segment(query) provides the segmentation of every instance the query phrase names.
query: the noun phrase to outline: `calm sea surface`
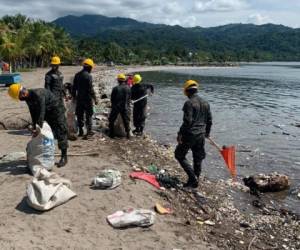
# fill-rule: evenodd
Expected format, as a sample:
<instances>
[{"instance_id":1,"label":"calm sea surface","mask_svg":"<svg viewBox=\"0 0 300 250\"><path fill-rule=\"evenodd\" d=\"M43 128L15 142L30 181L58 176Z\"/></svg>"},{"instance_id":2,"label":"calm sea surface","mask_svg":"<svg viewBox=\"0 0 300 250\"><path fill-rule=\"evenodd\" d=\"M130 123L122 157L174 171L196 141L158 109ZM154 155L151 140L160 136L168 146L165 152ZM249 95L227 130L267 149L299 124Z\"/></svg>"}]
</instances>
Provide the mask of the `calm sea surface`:
<instances>
[{"instance_id":1,"label":"calm sea surface","mask_svg":"<svg viewBox=\"0 0 300 250\"><path fill-rule=\"evenodd\" d=\"M156 88L155 95L149 98L150 108L150 115L145 129L162 144L176 144L176 135L182 121L182 107L186 99L182 91L182 86L185 80L194 79L200 82L200 89L199 94L210 103L213 116L213 124L211 136L221 145L236 145L238 150L237 161L239 177L260 172L267 173L275 171L289 175L293 183L292 189L300 186L300 128L296 126L300 121L300 63L277 63L245 64L240 67L226 68L198 68L178 69L155 72L142 72L144 82L154 84ZM203 168L203 174L212 179L229 177L226 169L215 165L223 165L220 156L211 146L207 144L207 156ZM300 212L299 200L291 194L280 198Z\"/></svg>"}]
</instances>

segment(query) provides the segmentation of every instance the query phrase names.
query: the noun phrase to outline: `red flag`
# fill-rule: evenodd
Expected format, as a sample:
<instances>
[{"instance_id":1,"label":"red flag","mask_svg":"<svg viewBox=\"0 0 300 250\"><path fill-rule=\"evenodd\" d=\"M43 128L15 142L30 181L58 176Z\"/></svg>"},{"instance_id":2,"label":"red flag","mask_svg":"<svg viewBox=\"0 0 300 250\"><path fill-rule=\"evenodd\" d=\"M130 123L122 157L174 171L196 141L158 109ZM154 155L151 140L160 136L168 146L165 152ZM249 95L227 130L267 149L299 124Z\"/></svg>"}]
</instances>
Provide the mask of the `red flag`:
<instances>
[{"instance_id":1,"label":"red flag","mask_svg":"<svg viewBox=\"0 0 300 250\"><path fill-rule=\"evenodd\" d=\"M236 168L236 163L235 165L236 160L235 151L235 146L230 146L228 147L223 147L223 150L222 148L221 153L228 168L230 172L230 173L234 180L236 180L237 173Z\"/></svg>"}]
</instances>

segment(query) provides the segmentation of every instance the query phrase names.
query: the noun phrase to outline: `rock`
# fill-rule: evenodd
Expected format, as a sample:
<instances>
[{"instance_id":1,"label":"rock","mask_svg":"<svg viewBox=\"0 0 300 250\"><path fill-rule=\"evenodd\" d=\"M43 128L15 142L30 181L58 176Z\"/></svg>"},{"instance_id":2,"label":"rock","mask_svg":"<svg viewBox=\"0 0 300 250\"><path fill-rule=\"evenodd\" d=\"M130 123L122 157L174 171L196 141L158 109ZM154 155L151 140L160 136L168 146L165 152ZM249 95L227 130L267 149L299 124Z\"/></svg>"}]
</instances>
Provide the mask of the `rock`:
<instances>
[{"instance_id":1,"label":"rock","mask_svg":"<svg viewBox=\"0 0 300 250\"><path fill-rule=\"evenodd\" d=\"M250 191L254 192L254 193L258 191L261 192L276 192L285 190L289 188L290 186L290 182L288 176L280 174L279 174L275 172L268 175L266 174L259 174L244 178L243 179L244 182L246 186L250 188Z\"/></svg>"}]
</instances>

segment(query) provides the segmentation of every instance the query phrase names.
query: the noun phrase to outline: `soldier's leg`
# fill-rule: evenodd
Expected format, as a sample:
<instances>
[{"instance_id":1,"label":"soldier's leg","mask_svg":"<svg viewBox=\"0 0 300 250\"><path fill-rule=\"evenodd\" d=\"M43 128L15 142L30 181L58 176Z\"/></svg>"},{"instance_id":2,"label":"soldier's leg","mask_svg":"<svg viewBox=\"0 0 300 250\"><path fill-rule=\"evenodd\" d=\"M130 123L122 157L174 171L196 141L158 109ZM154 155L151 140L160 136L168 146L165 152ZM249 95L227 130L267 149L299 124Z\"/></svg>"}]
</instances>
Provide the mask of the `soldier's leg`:
<instances>
[{"instance_id":1,"label":"soldier's leg","mask_svg":"<svg viewBox=\"0 0 300 250\"><path fill-rule=\"evenodd\" d=\"M93 110L93 106L91 105L87 107L85 111L86 119L86 125L87 131L87 135L91 135L93 134L92 131L92 122Z\"/></svg>"},{"instance_id":2,"label":"soldier's leg","mask_svg":"<svg viewBox=\"0 0 300 250\"><path fill-rule=\"evenodd\" d=\"M192 168L192 167L186 158L186 156L190 148L189 144L183 143L182 144L178 144L175 151L175 157L178 161L188 176L188 181L185 185L185 186L189 186L192 184L197 182L197 179Z\"/></svg>"},{"instance_id":3,"label":"soldier's leg","mask_svg":"<svg viewBox=\"0 0 300 250\"><path fill-rule=\"evenodd\" d=\"M127 138L130 139L130 111L126 110L125 110L121 112L121 116L123 121L125 130L127 135Z\"/></svg>"},{"instance_id":4,"label":"soldier's leg","mask_svg":"<svg viewBox=\"0 0 300 250\"><path fill-rule=\"evenodd\" d=\"M193 157L193 161L194 171L195 175L199 178L201 173L202 167L202 162L205 157L206 153L205 152L205 137L206 136L202 135L197 138L195 143L191 149L192 149Z\"/></svg>"},{"instance_id":5,"label":"soldier's leg","mask_svg":"<svg viewBox=\"0 0 300 250\"><path fill-rule=\"evenodd\" d=\"M109 117L109 135L110 137L114 137L114 124L118 116L119 112L117 109L112 109Z\"/></svg>"},{"instance_id":6,"label":"soldier's leg","mask_svg":"<svg viewBox=\"0 0 300 250\"><path fill-rule=\"evenodd\" d=\"M67 158L68 138L67 122L66 119L64 112L61 110L57 110L50 113L46 116L46 120L49 124L52 130L54 135L58 142L58 147L61 151L61 158L57 165L58 167L62 167L66 165L68 160Z\"/></svg>"},{"instance_id":7,"label":"soldier's leg","mask_svg":"<svg viewBox=\"0 0 300 250\"><path fill-rule=\"evenodd\" d=\"M77 102L76 111L77 120L79 131L79 136L83 136L84 119L84 106L82 104L78 103Z\"/></svg>"}]
</instances>

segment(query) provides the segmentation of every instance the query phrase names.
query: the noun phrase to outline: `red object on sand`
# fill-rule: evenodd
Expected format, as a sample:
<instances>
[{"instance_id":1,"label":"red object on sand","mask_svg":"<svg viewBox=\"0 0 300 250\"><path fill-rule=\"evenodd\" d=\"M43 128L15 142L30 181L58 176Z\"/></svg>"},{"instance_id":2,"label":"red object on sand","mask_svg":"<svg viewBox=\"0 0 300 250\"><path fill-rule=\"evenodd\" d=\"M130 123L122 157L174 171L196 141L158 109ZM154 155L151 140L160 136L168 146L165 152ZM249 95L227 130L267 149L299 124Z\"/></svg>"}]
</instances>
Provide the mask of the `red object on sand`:
<instances>
[{"instance_id":1,"label":"red object on sand","mask_svg":"<svg viewBox=\"0 0 300 250\"><path fill-rule=\"evenodd\" d=\"M145 181L149 183L155 187L159 189L160 189L160 185L157 180L155 175L147 173L141 172L132 172L129 176L132 178L136 179L140 179Z\"/></svg>"},{"instance_id":2,"label":"red object on sand","mask_svg":"<svg viewBox=\"0 0 300 250\"><path fill-rule=\"evenodd\" d=\"M235 146L231 146L227 147L222 147L224 148L220 151L228 168L233 179L236 179L237 174L235 162L236 157L235 156Z\"/></svg>"}]
</instances>

